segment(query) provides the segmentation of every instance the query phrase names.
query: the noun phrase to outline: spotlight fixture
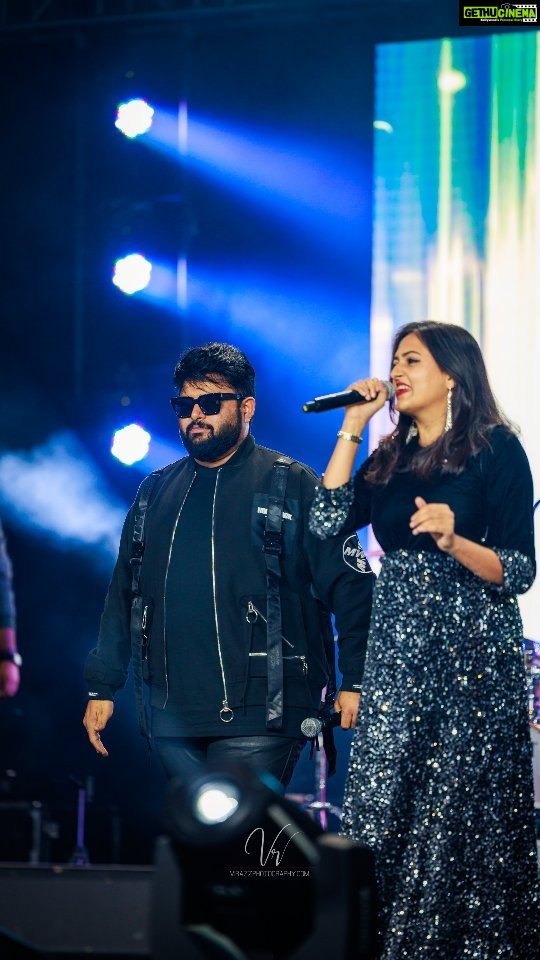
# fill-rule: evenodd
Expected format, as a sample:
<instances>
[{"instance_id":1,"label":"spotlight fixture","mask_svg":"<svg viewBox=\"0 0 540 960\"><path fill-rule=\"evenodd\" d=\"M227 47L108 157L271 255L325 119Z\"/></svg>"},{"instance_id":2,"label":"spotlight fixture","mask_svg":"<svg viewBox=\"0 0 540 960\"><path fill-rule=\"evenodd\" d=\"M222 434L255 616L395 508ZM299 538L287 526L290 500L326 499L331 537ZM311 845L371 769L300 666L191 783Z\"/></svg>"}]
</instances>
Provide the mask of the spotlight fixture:
<instances>
[{"instance_id":1,"label":"spotlight fixture","mask_svg":"<svg viewBox=\"0 0 540 960\"><path fill-rule=\"evenodd\" d=\"M292 960L372 960L376 955L376 887L372 852L367 847L349 839L325 833L313 817L283 795L280 783L243 765L210 766L183 781L174 781L167 796L163 819L165 835L157 839L151 927L152 960L169 960L182 955L182 960L203 960L218 957L239 960L280 958Z\"/></svg>"},{"instance_id":2,"label":"spotlight fixture","mask_svg":"<svg viewBox=\"0 0 540 960\"><path fill-rule=\"evenodd\" d=\"M111 452L113 456L125 465L129 466L145 458L148 453L151 437L149 433L142 427L138 424L132 423L118 430L114 433L111 448Z\"/></svg>"},{"instance_id":3,"label":"spotlight fixture","mask_svg":"<svg viewBox=\"0 0 540 960\"><path fill-rule=\"evenodd\" d=\"M118 105L115 123L116 128L128 138L133 139L146 133L152 125L154 113L154 108L149 105L144 99L138 98Z\"/></svg>"},{"instance_id":4,"label":"spotlight fixture","mask_svg":"<svg viewBox=\"0 0 540 960\"><path fill-rule=\"evenodd\" d=\"M133 253L119 259L115 262L112 282L116 286L125 294L130 295L141 291L147 287L151 279L152 265L144 256L138 253Z\"/></svg>"},{"instance_id":5,"label":"spotlight fixture","mask_svg":"<svg viewBox=\"0 0 540 960\"><path fill-rule=\"evenodd\" d=\"M199 821L209 825L223 822L229 820L239 806L240 794L234 783L219 780L201 786L194 802L194 813Z\"/></svg>"}]
</instances>

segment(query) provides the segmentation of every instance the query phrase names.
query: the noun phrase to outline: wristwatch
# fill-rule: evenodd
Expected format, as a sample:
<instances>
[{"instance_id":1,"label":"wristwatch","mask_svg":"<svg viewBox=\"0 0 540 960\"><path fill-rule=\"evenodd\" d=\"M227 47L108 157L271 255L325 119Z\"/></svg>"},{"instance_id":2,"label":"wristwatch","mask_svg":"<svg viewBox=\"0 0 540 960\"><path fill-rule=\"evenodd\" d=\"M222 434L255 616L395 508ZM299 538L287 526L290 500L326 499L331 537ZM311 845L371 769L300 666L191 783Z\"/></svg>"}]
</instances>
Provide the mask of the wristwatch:
<instances>
[{"instance_id":1,"label":"wristwatch","mask_svg":"<svg viewBox=\"0 0 540 960\"><path fill-rule=\"evenodd\" d=\"M9 650L0 650L0 661L9 661L13 663L20 668L23 662L21 655L17 651Z\"/></svg>"}]
</instances>

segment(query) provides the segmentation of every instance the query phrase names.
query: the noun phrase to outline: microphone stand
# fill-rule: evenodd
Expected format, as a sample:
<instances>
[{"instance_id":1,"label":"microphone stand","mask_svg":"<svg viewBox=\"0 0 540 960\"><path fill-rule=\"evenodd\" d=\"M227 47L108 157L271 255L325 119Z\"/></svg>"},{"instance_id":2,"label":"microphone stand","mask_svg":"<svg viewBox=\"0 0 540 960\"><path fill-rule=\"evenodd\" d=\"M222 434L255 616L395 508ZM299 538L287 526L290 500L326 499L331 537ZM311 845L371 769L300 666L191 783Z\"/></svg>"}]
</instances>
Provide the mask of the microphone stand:
<instances>
[{"instance_id":1,"label":"microphone stand","mask_svg":"<svg viewBox=\"0 0 540 960\"><path fill-rule=\"evenodd\" d=\"M74 777L69 777L78 786L77 806L76 845L70 859L70 863L77 866L88 866L90 862L89 854L85 842L85 817L87 793L90 793L90 784L91 778L87 778L86 784Z\"/></svg>"},{"instance_id":2,"label":"microphone stand","mask_svg":"<svg viewBox=\"0 0 540 960\"><path fill-rule=\"evenodd\" d=\"M326 831L328 828L328 814L332 814L341 820L342 812L341 808L327 802L327 766L326 753L322 741L322 733L317 735L317 743L315 763L316 775L316 786L315 799L302 805L304 809L313 811L317 818L322 829Z\"/></svg>"}]
</instances>

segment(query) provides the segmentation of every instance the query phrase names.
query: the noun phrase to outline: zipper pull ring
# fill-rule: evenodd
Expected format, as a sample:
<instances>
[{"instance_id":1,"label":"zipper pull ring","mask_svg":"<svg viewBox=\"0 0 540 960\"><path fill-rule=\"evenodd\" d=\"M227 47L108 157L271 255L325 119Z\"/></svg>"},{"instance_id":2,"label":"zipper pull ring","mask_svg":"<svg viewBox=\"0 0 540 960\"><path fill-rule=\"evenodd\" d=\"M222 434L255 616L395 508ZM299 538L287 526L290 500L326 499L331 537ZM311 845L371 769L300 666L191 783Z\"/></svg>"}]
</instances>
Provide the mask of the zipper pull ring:
<instances>
[{"instance_id":1,"label":"zipper pull ring","mask_svg":"<svg viewBox=\"0 0 540 960\"><path fill-rule=\"evenodd\" d=\"M223 700L223 705L219 713L221 721L225 723L228 723L232 721L234 716L233 710L229 707L226 700Z\"/></svg>"},{"instance_id":2,"label":"zipper pull ring","mask_svg":"<svg viewBox=\"0 0 540 960\"><path fill-rule=\"evenodd\" d=\"M258 618L259 612L252 602L253 601L249 600L246 613L245 618L248 623L252 624L256 622Z\"/></svg>"}]
</instances>

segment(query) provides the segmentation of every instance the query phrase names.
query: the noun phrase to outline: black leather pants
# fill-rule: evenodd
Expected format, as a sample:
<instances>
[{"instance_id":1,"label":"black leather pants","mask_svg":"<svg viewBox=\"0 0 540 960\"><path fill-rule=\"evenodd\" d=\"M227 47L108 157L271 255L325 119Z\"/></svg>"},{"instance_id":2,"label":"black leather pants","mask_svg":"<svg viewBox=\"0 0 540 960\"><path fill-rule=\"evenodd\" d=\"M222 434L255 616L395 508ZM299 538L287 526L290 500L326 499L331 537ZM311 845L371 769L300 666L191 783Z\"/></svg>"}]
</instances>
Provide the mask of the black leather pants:
<instances>
[{"instance_id":1,"label":"black leather pants","mask_svg":"<svg viewBox=\"0 0 540 960\"><path fill-rule=\"evenodd\" d=\"M184 778L205 763L244 763L259 772L267 771L286 788L290 781L295 767L305 743L303 739L263 735L262 736L208 737L185 738L181 737L157 737L152 741L169 779Z\"/></svg>"}]
</instances>

